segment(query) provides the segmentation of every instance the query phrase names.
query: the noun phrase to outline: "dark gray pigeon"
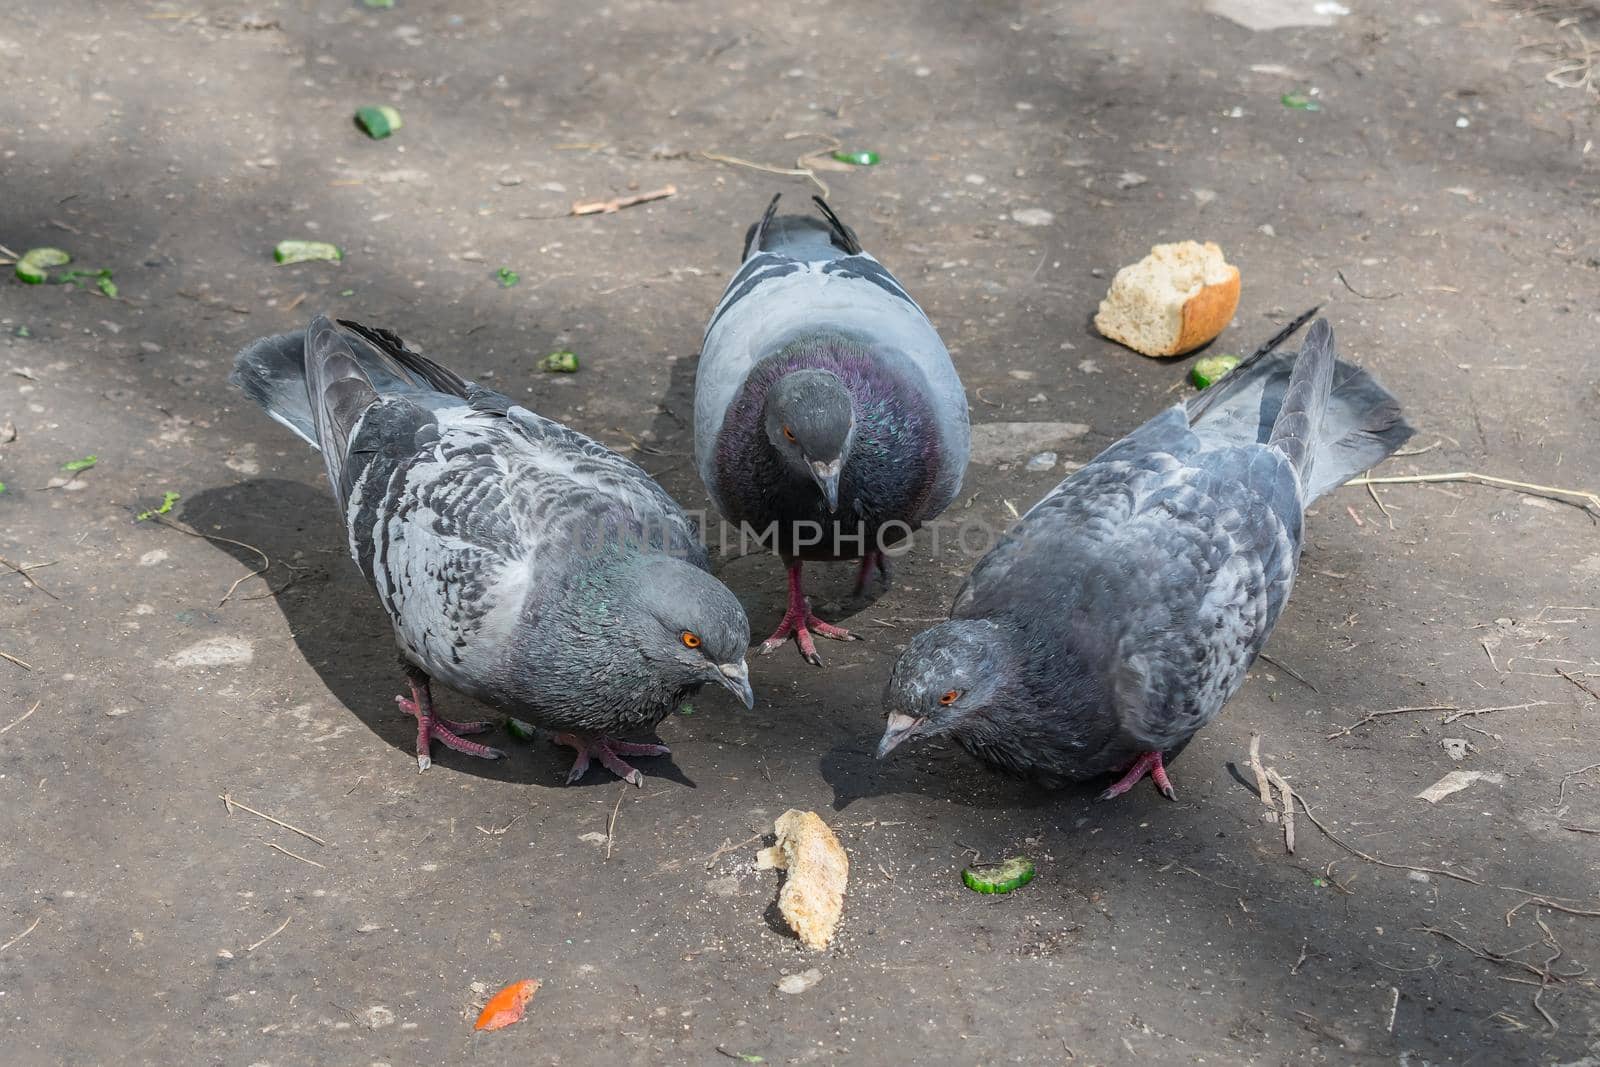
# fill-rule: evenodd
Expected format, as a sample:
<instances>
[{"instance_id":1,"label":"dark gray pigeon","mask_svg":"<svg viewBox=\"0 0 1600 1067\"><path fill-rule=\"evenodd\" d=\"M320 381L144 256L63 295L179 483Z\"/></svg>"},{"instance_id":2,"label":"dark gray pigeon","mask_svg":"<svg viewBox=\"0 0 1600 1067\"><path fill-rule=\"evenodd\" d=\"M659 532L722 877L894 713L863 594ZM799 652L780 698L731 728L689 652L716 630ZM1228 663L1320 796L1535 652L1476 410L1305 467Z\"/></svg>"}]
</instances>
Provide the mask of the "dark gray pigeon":
<instances>
[{"instance_id":1,"label":"dark gray pigeon","mask_svg":"<svg viewBox=\"0 0 1600 1067\"><path fill-rule=\"evenodd\" d=\"M950 620L917 635L894 667L885 696L890 721L877 751L880 758L910 737L947 734L989 764L1052 786L1109 774L1122 775L1101 798L1123 794L1148 773L1165 796L1175 797L1164 767L1237 691L1289 598L1301 548L1304 510L1312 501L1388 456L1412 435L1396 400L1364 371L1336 359L1332 330L1324 319L1311 326L1300 354L1271 351L1312 313L1307 313L1214 386L1149 421L1054 488L977 564L954 602Z\"/></svg>"},{"instance_id":2,"label":"dark gray pigeon","mask_svg":"<svg viewBox=\"0 0 1600 1067\"><path fill-rule=\"evenodd\" d=\"M695 447L698 470L721 513L783 556L788 569L789 595L785 619L761 648L768 653L792 636L806 660L821 665L811 634L847 641L851 633L814 617L802 588L803 562L859 559L858 596L876 570L886 584L890 570L885 552L946 508L958 492L969 454L970 433L965 393L947 350L922 310L820 197L814 199L823 217L776 216L777 196L747 234L743 264L728 286L709 324L696 376Z\"/></svg>"},{"instance_id":3,"label":"dark gray pigeon","mask_svg":"<svg viewBox=\"0 0 1600 1067\"><path fill-rule=\"evenodd\" d=\"M238 354L232 381L272 416L322 452L353 556L392 620L413 696L396 701L418 720L418 769L430 766L430 740L470 755L498 759L503 753L460 737L490 728L488 723L456 723L434 714L430 679L555 732L555 740L578 751L569 782L582 776L593 757L618 776L641 785L643 776L619 757L666 754L665 746L617 741L612 735L649 732L708 681L725 686L750 707L753 702L744 655L749 642L748 621L737 599L713 576L693 523L642 469L592 440L412 352L391 332L317 316L306 331L260 339Z\"/></svg>"}]
</instances>

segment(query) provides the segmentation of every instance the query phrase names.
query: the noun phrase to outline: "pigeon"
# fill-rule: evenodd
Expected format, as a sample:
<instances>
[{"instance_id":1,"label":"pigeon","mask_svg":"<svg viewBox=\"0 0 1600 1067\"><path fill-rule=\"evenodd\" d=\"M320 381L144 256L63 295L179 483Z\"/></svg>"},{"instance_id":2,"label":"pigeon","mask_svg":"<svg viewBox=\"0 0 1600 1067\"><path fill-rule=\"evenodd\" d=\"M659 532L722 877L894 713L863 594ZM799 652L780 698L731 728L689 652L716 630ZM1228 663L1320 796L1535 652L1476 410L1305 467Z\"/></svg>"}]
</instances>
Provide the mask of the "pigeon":
<instances>
[{"instance_id":1,"label":"pigeon","mask_svg":"<svg viewBox=\"0 0 1600 1067\"><path fill-rule=\"evenodd\" d=\"M1148 774L1165 797L1176 799L1165 766L1238 690L1283 610L1296 576L1306 509L1314 500L1386 458L1412 435L1396 399L1366 372L1336 358L1333 331L1325 319L1312 324L1300 353L1274 351L1314 308L1203 393L1158 415L1071 475L1034 506L971 571L945 622L917 634L895 664L884 696L889 723L876 752L881 759L909 738L949 735L981 761L1048 787L1120 774L1100 799L1122 795Z\"/></svg>"},{"instance_id":2,"label":"pigeon","mask_svg":"<svg viewBox=\"0 0 1600 1067\"><path fill-rule=\"evenodd\" d=\"M875 572L885 587L891 578L887 552L947 507L959 491L971 447L966 395L948 352L922 309L820 197L813 197L822 217L777 215L778 195L746 235L743 263L718 303L705 335L695 381L695 456L700 475L723 516L785 559L789 590L785 618L760 650L769 653L792 637L805 660L821 666L812 634L844 641L856 636L813 615L802 587L803 562L860 559L855 595L860 596Z\"/></svg>"},{"instance_id":3,"label":"pigeon","mask_svg":"<svg viewBox=\"0 0 1600 1067\"><path fill-rule=\"evenodd\" d=\"M638 786L644 777L621 757L668 755L666 746L619 741L615 735L650 731L708 682L727 687L749 708L754 703L744 656L750 636L740 601L712 575L697 530L682 510L641 468L578 432L466 380L411 350L393 333L318 315L307 330L259 339L238 354L231 381L272 416L322 453L353 557L390 618L412 695L395 700L417 723L418 770L431 766L430 743L491 760L504 753L463 738L491 724L454 722L435 713L430 685L433 679L508 714L529 720L578 753L567 781L581 779L591 760Z\"/></svg>"}]
</instances>

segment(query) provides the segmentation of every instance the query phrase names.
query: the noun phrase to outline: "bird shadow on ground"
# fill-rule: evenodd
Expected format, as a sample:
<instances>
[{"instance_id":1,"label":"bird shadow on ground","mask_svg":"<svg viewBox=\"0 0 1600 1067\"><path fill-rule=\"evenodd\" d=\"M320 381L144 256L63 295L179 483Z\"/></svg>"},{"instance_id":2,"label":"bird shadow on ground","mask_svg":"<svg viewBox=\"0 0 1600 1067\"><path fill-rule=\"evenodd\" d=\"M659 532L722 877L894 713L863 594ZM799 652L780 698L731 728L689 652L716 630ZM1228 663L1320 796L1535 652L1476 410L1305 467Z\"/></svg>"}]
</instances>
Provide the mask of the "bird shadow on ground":
<instances>
[{"instance_id":1,"label":"bird shadow on ground","mask_svg":"<svg viewBox=\"0 0 1600 1067\"><path fill-rule=\"evenodd\" d=\"M178 517L197 531L239 543L210 542L252 569L261 567L260 551L272 561L264 577L300 652L332 694L378 738L409 755L415 753L415 722L395 707L393 696L407 692L389 621L347 553L329 494L305 483L273 478L254 478L240 483L207 489L185 498ZM433 759L463 773L499 781L559 784L565 782L572 751L543 741L526 746L497 729L477 739L508 753L504 760L486 760L451 752L438 742L433 745ZM433 690L439 713L452 719L502 721L503 714L440 685ZM639 767L647 776L696 787L671 758L640 758ZM596 767L574 786L610 786L616 779Z\"/></svg>"},{"instance_id":2,"label":"bird shadow on ground","mask_svg":"<svg viewBox=\"0 0 1600 1067\"><path fill-rule=\"evenodd\" d=\"M1029 810L1048 809L1056 806L1079 807L1092 801L1106 786L1095 783L1079 784L1051 790L988 770L954 748L926 744L920 749L896 753L881 761L874 756L879 735L863 734L838 740L818 761L819 773L834 791L832 809L841 812L857 801L900 794L912 794L945 799L963 807L990 810L1012 809Z\"/></svg>"}]
</instances>

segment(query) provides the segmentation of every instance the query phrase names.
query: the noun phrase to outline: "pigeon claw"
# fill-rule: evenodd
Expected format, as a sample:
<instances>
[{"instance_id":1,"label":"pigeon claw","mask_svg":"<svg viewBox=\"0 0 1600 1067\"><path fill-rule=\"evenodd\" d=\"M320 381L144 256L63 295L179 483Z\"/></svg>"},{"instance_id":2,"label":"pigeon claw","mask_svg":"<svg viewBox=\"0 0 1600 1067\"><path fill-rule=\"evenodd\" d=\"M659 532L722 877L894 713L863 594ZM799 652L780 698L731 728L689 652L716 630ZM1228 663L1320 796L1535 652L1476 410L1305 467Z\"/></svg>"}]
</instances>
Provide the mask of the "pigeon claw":
<instances>
[{"instance_id":1,"label":"pigeon claw","mask_svg":"<svg viewBox=\"0 0 1600 1067\"><path fill-rule=\"evenodd\" d=\"M431 742L437 741L454 751L484 759L500 759L506 757L503 751L466 740L458 735L483 732L492 726L486 722L457 722L432 715L431 699L424 694L421 709L417 700L396 696L396 703L404 712L418 719L417 760L419 773L431 768Z\"/></svg>"},{"instance_id":2,"label":"pigeon claw","mask_svg":"<svg viewBox=\"0 0 1600 1067\"><path fill-rule=\"evenodd\" d=\"M1162 754L1156 750L1142 754L1119 780L1099 795L1098 801L1108 801L1129 791L1148 774L1158 791L1168 800L1177 801L1177 795L1165 769Z\"/></svg>"},{"instance_id":3,"label":"pigeon claw","mask_svg":"<svg viewBox=\"0 0 1600 1067\"><path fill-rule=\"evenodd\" d=\"M792 637L802 657L813 666L822 666L823 662L816 649L813 634L833 640L854 641L862 639L847 629L825 622L811 613L808 602L797 608L791 608L775 632L760 647L760 654L768 655Z\"/></svg>"},{"instance_id":4,"label":"pigeon claw","mask_svg":"<svg viewBox=\"0 0 1600 1067\"><path fill-rule=\"evenodd\" d=\"M574 784L585 776L593 759L598 759L602 766L624 781L639 787L644 784L644 774L621 759L621 755L656 757L670 755L670 748L661 744L627 742L606 737L582 737L571 732L554 735L555 743L575 749L577 756L565 779L568 785Z\"/></svg>"}]
</instances>

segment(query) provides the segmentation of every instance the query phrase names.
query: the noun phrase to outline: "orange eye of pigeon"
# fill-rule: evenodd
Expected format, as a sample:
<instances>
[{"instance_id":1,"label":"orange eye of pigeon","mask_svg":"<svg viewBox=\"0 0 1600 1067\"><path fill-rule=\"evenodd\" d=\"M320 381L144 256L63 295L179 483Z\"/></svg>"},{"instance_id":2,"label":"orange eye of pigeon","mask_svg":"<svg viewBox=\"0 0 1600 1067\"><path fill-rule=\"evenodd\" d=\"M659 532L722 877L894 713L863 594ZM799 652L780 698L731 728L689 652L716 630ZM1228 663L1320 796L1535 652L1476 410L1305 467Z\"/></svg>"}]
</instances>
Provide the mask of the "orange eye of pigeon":
<instances>
[{"instance_id":1,"label":"orange eye of pigeon","mask_svg":"<svg viewBox=\"0 0 1600 1067\"><path fill-rule=\"evenodd\" d=\"M783 434L788 441L793 442L797 440L796 436L789 426L785 425L782 429Z\"/></svg>"},{"instance_id":2,"label":"orange eye of pigeon","mask_svg":"<svg viewBox=\"0 0 1600 1067\"><path fill-rule=\"evenodd\" d=\"M695 649L700 647L702 643L701 639L698 635L691 631L685 630L681 635L681 640L685 647L691 649Z\"/></svg>"},{"instance_id":3,"label":"orange eye of pigeon","mask_svg":"<svg viewBox=\"0 0 1600 1067\"><path fill-rule=\"evenodd\" d=\"M947 706L956 702L960 698L961 694L958 690L949 690L939 698L940 704Z\"/></svg>"}]
</instances>

